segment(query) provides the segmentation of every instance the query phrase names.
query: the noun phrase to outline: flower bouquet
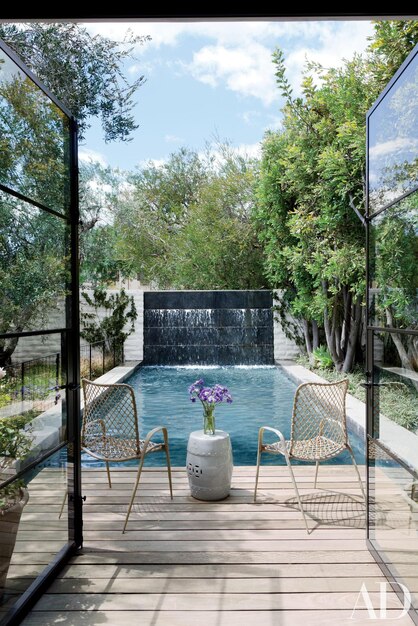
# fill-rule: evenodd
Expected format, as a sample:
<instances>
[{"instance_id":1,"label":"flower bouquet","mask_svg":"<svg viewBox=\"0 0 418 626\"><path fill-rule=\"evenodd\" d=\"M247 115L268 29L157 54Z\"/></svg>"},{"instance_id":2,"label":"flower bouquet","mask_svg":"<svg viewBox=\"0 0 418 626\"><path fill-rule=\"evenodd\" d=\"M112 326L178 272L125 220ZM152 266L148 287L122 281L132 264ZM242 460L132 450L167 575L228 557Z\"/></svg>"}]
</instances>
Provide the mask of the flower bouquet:
<instances>
[{"instance_id":1,"label":"flower bouquet","mask_svg":"<svg viewBox=\"0 0 418 626\"><path fill-rule=\"evenodd\" d=\"M204 424L203 429L205 434L211 435L215 435L215 418L214 411L216 404L226 401L228 403L232 403L232 398L227 388L217 384L212 387L206 387L203 379L199 379L188 388L191 402L196 402L196 398L200 400L203 406L203 410Z\"/></svg>"}]
</instances>

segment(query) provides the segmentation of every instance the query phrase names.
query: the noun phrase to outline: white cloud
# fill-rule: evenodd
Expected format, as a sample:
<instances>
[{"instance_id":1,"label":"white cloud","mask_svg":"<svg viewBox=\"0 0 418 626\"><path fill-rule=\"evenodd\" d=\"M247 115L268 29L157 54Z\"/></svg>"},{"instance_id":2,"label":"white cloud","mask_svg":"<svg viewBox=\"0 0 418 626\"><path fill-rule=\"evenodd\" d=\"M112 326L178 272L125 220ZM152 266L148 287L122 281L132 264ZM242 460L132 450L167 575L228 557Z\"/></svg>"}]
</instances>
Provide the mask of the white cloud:
<instances>
[{"instance_id":1,"label":"white cloud","mask_svg":"<svg viewBox=\"0 0 418 626\"><path fill-rule=\"evenodd\" d=\"M275 85L271 62L271 50L259 43L253 42L247 46L227 47L223 45L204 46L197 52L193 54L193 60L187 67L191 74L199 81L215 87L224 82L227 88L244 96L253 96L262 100L266 105L270 105L279 95Z\"/></svg>"},{"instance_id":2,"label":"white cloud","mask_svg":"<svg viewBox=\"0 0 418 626\"><path fill-rule=\"evenodd\" d=\"M250 111L245 111L240 113L239 116L245 123L249 125L253 123L255 119L260 117L261 113L258 111L252 110L248 110Z\"/></svg>"},{"instance_id":3,"label":"white cloud","mask_svg":"<svg viewBox=\"0 0 418 626\"><path fill-rule=\"evenodd\" d=\"M182 138L172 134L166 134L164 137L165 142L170 143L179 143L183 141L183 139Z\"/></svg>"},{"instance_id":4,"label":"white cloud","mask_svg":"<svg viewBox=\"0 0 418 626\"><path fill-rule=\"evenodd\" d=\"M399 137L385 142L379 143L369 149L369 156L376 158L397 153L411 152L412 153L417 151L418 147L418 142L415 138L411 137Z\"/></svg>"},{"instance_id":5,"label":"white cloud","mask_svg":"<svg viewBox=\"0 0 418 626\"><path fill-rule=\"evenodd\" d=\"M311 46L293 46L293 50L285 56L285 64L288 79L296 93L300 93L300 85L302 73L307 59L321 64L324 68L337 67L342 65L343 60L352 58L355 52L362 53L368 45L367 37L372 34L373 28L370 22L342 22L336 25L331 23L324 23L318 35L318 39L313 41Z\"/></svg>"},{"instance_id":6,"label":"white cloud","mask_svg":"<svg viewBox=\"0 0 418 626\"><path fill-rule=\"evenodd\" d=\"M137 77L145 75L149 75L153 72L154 68L154 64L147 62L141 62L137 63L132 64L134 65L129 66L127 70L130 75Z\"/></svg>"},{"instance_id":7,"label":"white cloud","mask_svg":"<svg viewBox=\"0 0 418 626\"><path fill-rule=\"evenodd\" d=\"M97 162L105 168L108 164L103 154L95 150L84 147L79 149L78 154L79 160L86 163L91 162Z\"/></svg>"},{"instance_id":8,"label":"white cloud","mask_svg":"<svg viewBox=\"0 0 418 626\"><path fill-rule=\"evenodd\" d=\"M362 52L367 44L367 37L374 30L370 22L362 21L333 22L329 21L284 22L276 21L252 21L190 22L147 22L90 23L85 26L93 35L98 33L122 42L129 30L135 35L151 35L151 41L137 47L137 52L151 54L152 49L168 46L175 47L186 37L205 38L205 44L194 53L191 63L185 64L178 61L177 65L190 72L195 79L212 87L223 86L243 96L252 96L258 98L267 106L280 97L275 81L271 57L272 50L278 45L285 50L285 61L289 80L297 94L300 89L301 74L307 58L328 67L339 65L343 58L351 58L354 52ZM129 73L151 73L153 64L159 61L154 57L147 63L134 63L129 69ZM175 54L171 62L176 63Z\"/></svg>"},{"instance_id":9,"label":"white cloud","mask_svg":"<svg viewBox=\"0 0 418 626\"><path fill-rule=\"evenodd\" d=\"M235 151L242 156L252 158L261 158L261 143L255 143L253 144L241 144L234 148Z\"/></svg>"}]
</instances>

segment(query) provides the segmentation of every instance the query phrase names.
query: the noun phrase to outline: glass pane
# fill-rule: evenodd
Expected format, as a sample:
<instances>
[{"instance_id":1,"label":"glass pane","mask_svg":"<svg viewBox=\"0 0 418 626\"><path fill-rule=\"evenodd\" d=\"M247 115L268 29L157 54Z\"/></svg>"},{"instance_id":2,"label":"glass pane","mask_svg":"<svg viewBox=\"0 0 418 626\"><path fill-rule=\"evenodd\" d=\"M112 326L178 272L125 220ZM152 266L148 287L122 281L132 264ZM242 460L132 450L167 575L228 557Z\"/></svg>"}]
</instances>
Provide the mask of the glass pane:
<instances>
[{"instance_id":1,"label":"glass pane","mask_svg":"<svg viewBox=\"0 0 418 626\"><path fill-rule=\"evenodd\" d=\"M380 214L374 218L370 230L370 244L371 294L372 317L374 325L403 329L417 329L418 281L417 263L418 259L418 191Z\"/></svg>"},{"instance_id":2,"label":"glass pane","mask_svg":"<svg viewBox=\"0 0 418 626\"><path fill-rule=\"evenodd\" d=\"M69 135L68 118L18 67L4 52L0 49L0 182L18 192L59 212L67 212L69 205L69 162L68 153Z\"/></svg>"},{"instance_id":3,"label":"glass pane","mask_svg":"<svg viewBox=\"0 0 418 626\"><path fill-rule=\"evenodd\" d=\"M66 500L67 486L67 455L65 447L41 465L27 473L22 480L12 482L6 490L0 487L0 549L0 614L8 609L42 571L68 540L68 524ZM60 516L62 506L63 510Z\"/></svg>"},{"instance_id":4,"label":"glass pane","mask_svg":"<svg viewBox=\"0 0 418 626\"><path fill-rule=\"evenodd\" d=\"M418 185L418 159L417 155L418 141L418 102L416 95L418 88L418 55L416 55L388 93L369 117L369 208L372 213Z\"/></svg>"},{"instance_id":5,"label":"glass pane","mask_svg":"<svg viewBox=\"0 0 418 626\"><path fill-rule=\"evenodd\" d=\"M69 229L66 221L34 207L0 191L0 334L7 333L65 327L65 299L70 278L69 245ZM7 362L8 356L2 354L4 347L0 339L0 366Z\"/></svg>"},{"instance_id":6,"label":"glass pane","mask_svg":"<svg viewBox=\"0 0 418 626\"><path fill-rule=\"evenodd\" d=\"M378 446L371 442L370 453L371 458L370 477L370 497L369 504L370 536L382 559L396 579L409 590L414 608L418 608L418 478L406 470L395 461Z\"/></svg>"},{"instance_id":7,"label":"glass pane","mask_svg":"<svg viewBox=\"0 0 418 626\"><path fill-rule=\"evenodd\" d=\"M416 356L418 349L418 336L413 335L390 333L376 333L374 340L374 356L375 360L374 381L378 385L374 387L374 437L381 442L399 458L403 460L407 465L418 471L418 458L417 454L418 446L418 377ZM401 362L400 353L403 358Z\"/></svg>"},{"instance_id":8,"label":"glass pane","mask_svg":"<svg viewBox=\"0 0 418 626\"><path fill-rule=\"evenodd\" d=\"M9 455L6 443L10 433L18 441L22 440L23 447L18 455L26 460L11 463L14 468L23 469L28 463L36 460L65 440L66 434L66 418L65 391L59 388L66 382L65 371L61 350L61 335L56 334L21 338L10 362L3 368L0 383L0 456Z\"/></svg>"}]
</instances>

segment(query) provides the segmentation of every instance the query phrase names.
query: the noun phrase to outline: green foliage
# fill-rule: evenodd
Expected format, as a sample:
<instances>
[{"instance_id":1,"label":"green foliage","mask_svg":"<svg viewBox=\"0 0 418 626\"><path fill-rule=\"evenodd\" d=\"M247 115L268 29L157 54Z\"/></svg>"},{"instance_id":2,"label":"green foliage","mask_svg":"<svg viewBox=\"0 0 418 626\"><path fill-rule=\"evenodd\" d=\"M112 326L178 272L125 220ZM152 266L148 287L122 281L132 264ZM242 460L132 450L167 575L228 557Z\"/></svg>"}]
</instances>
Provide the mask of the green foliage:
<instances>
[{"instance_id":1,"label":"green foliage","mask_svg":"<svg viewBox=\"0 0 418 626\"><path fill-rule=\"evenodd\" d=\"M107 294L106 289L102 287L96 287L91 297L87 292L82 292L82 296L85 302L94 309L94 313L85 312L81 314L82 330L80 334L87 341L92 344L101 341L105 341L108 347L123 344L128 336L134 331L134 323L137 318L137 312L133 297L127 295L123 288L119 293L111 294ZM101 319L99 315L99 309L106 310L105 318Z\"/></svg>"},{"instance_id":2,"label":"green foliage","mask_svg":"<svg viewBox=\"0 0 418 626\"><path fill-rule=\"evenodd\" d=\"M262 257L252 218L254 207L254 189L257 178L257 166L255 162L236 154L229 147L225 147L222 155L223 161L201 187L198 201L190 209L189 219L176 236L175 264L172 282L174 287L197 289L243 289L260 288L265 285L262 269Z\"/></svg>"},{"instance_id":3,"label":"green foliage","mask_svg":"<svg viewBox=\"0 0 418 626\"><path fill-rule=\"evenodd\" d=\"M63 246L65 239L65 225L54 217L22 203L10 196L0 193L0 333L19 332L37 327L48 320L51 311L57 308L59 298L65 296L67 290L68 272L67 259L64 255ZM0 365L7 365L18 341L15 338L0 340Z\"/></svg>"},{"instance_id":4,"label":"green foliage","mask_svg":"<svg viewBox=\"0 0 418 626\"><path fill-rule=\"evenodd\" d=\"M416 410L418 393L413 384L403 383L389 372L381 372L379 376L381 385L379 388L379 405L380 413L407 429L413 432L418 432L418 415ZM352 371L347 374L349 385L348 391L352 395L363 402L366 402L366 393L363 385L365 381L364 371L360 367L355 367ZM299 357L297 362L309 369L329 382L333 382L342 378L340 373L318 365L313 365L307 357Z\"/></svg>"},{"instance_id":5,"label":"green foliage","mask_svg":"<svg viewBox=\"0 0 418 626\"><path fill-rule=\"evenodd\" d=\"M332 357L326 347L321 345L313 350L312 355L312 362L314 367L318 367L326 369L332 369L334 364Z\"/></svg>"},{"instance_id":6,"label":"green foliage","mask_svg":"<svg viewBox=\"0 0 418 626\"><path fill-rule=\"evenodd\" d=\"M217 159L209 154L203 157L192 151L183 148L173 154L163 166L148 165L130 179L134 189L120 204L116 214L115 227L120 235L117 254L122 260L126 273L138 273L142 280L163 287L202 289L223 289L257 288L266 284L262 274L261 252L252 220L255 200L254 188L257 177L257 163L248 158L239 156L227 145L216 145L219 155Z\"/></svg>"},{"instance_id":7,"label":"green foliage","mask_svg":"<svg viewBox=\"0 0 418 626\"><path fill-rule=\"evenodd\" d=\"M113 216L124 193L123 189L126 184L126 177L124 173L118 170L103 166L96 162L89 162L80 164L80 207L81 223L79 231L80 237L80 284L90 283L93 287L103 284L114 282L123 270L123 264L119 257L117 248L119 237L113 222Z\"/></svg>"},{"instance_id":8,"label":"green foliage","mask_svg":"<svg viewBox=\"0 0 418 626\"><path fill-rule=\"evenodd\" d=\"M283 124L279 131L267 133L263 143L263 151L256 217L259 237L265 253L265 272L272 286L283 290L290 313L303 321L306 344L309 351L313 344L313 324L318 324L320 332L324 332L328 348L337 370L350 371L355 361L355 352L361 333L365 289L364 258L365 236L361 224L353 210L354 205L360 213L365 211L365 128L366 112L389 79L383 68L387 56L400 64L418 38L416 23L405 23L399 28L392 22L390 26L377 26L374 41L366 54L346 61L338 68L324 69L319 64L308 63L302 84L302 96L295 98L287 78L283 53L277 49L273 56L278 87L285 100ZM394 53L399 42L399 53Z\"/></svg>"},{"instance_id":9,"label":"green foliage","mask_svg":"<svg viewBox=\"0 0 418 626\"><path fill-rule=\"evenodd\" d=\"M131 176L129 180L133 188L122 200L116 212L115 227L119 235L117 254L121 259L125 274L138 274L144 282L156 281L160 286L171 286L174 271L177 234L189 217L191 205L197 200L203 182L208 174L206 163L193 151L183 148L176 153L172 153L166 163L160 166L150 163Z\"/></svg>"},{"instance_id":10,"label":"green foliage","mask_svg":"<svg viewBox=\"0 0 418 626\"><path fill-rule=\"evenodd\" d=\"M30 430L25 429L28 423L28 418L22 415L16 415L16 416L0 418L0 456L15 459L22 458L28 454L31 448L32 438L30 434Z\"/></svg>"},{"instance_id":11,"label":"green foliage","mask_svg":"<svg viewBox=\"0 0 418 626\"><path fill-rule=\"evenodd\" d=\"M124 41L118 42L97 34L93 36L82 25L66 23L48 24L33 23L24 25L0 24L0 38L11 47L56 96L67 106L78 121L81 137L91 125L90 121L92 117L100 117L106 141L127 140L137 127L132 113L135 93L144 82L143 75L130 84L123 72L123 62L133 57L135 47L148 41L149 37L128 35Z\"/></svg>"},{"instance_id":12,"label":"green foliage","mask_svg":"<svg viewBox=\"0 0 418 626\"><path fill-rule=\"evenodd\" d=\"M28 421L27 416L18 415L11 417L0 418L0 481L10 477L7 471L12 465L14 460L24 458L30 451L32 446L33 440L31 433L31 429L27 427ZM11 483L5 487L0 487L0 512L14 505L22 496L22 489L24 485L22 479Z\"/></svg>"}]
</instances>

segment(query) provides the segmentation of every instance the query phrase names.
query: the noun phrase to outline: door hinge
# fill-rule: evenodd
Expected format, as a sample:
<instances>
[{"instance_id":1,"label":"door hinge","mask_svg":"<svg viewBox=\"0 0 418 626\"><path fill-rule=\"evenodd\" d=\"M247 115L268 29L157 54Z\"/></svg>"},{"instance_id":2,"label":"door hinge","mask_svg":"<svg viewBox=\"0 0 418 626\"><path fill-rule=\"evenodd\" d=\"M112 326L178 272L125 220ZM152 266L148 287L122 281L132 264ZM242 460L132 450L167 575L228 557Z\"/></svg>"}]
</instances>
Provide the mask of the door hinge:
<instances>
[{"instance_id":1,"label":"door hinge","mask_svg":"<svg viewBox=\"0 0 418 626\"><path fill-rule=\"evenodd\" d=\"M59 390L57 389L64 390L75 391L81 388L79 384L73 383L69 383L71 384L66 384L58 386L57 385L54 389Z\"/></svg>"},{"instance_id":2,"label":"door hinge","mask_svg":"<svg viewBox=\"0 0 418 626\"><path fill-rule=\"evenodd\" d=\"M369 382L365 382L360 384L360 386L362 386L366 388L379 387L384 385L383 383Z\"/></svg>"},{"instance_id":3,"label":"door hinge","mask_svg":"<svg viewBox=\"0 0 418 626\"><path fill-rule=\"evenodd\" d=\"M75 496L71 494L69 497L69 501L72 502L76 502L78 499L78 502L82 505L86 500L86 496Z\"/></svg>"}]
</instances>

